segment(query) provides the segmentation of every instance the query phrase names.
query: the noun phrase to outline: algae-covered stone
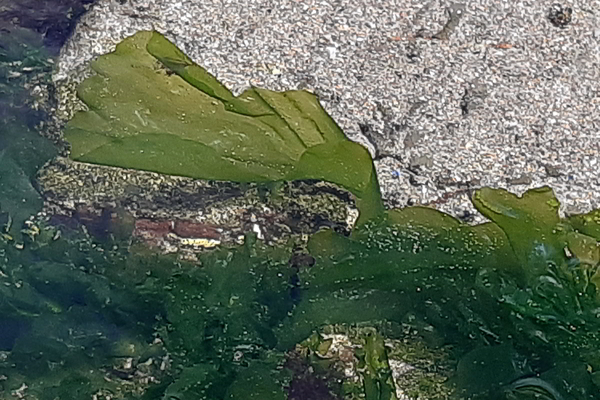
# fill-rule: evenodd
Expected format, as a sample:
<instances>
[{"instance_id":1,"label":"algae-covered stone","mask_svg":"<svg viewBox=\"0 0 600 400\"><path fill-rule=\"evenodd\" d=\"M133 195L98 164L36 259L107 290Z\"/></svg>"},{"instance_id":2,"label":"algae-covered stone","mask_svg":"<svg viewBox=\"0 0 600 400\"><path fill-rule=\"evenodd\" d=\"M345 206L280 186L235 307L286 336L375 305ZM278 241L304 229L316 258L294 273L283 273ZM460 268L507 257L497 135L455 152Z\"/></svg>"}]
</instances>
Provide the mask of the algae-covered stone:
<instances>
[{"instance_id":1,"label":"algae-covered stone","mask_svg":"<svg viewBox=\"0 0 600 400\"><path fill-rule=\"evenodd\" d=\"M62 225L84 224L90 233L101 237L131 234L154 247L166 252L179 250L181 254L191 256L196 252L219 245L234 246L242 241L245 233L254 232L259 238L272 245L285 243L290 237L302 237L328 227L349 236L359 215L354 194L339 186L328 182L313 180L299 180L288 182L268 182L248 183L202 180L143 171L76 162L59 157L40 171L38 178L39 186L45 200L44 213L51 216L51 220ZM127 216L132 220L127 225Z\"/></svg>"},{"instance_id":2,"label":"algae-covered stone","mask_svg":"<svg viewBox=\"0 0 600 400\"><path fill-rule=\"evenodd\" d=\"M288 360L286 364L293 373L291 387L295 388L303 386L305 398L317 398L307 394L319 391L313 381L320 378L328 385L329 397L321 395L320 398L354 400L362 399L375 400L449 399L454 391L454 386L449 380L454 364L448 349L434 348L426 343L424 339L411 324L401 324L385 322L378 322L373 324L347 324L326 325L296 346L294 351L288 354ZM298 361L303 363L305 368L299 368ZM324 352L319 351L323 347L328 349Z\"/></svg>"}]
</instances>

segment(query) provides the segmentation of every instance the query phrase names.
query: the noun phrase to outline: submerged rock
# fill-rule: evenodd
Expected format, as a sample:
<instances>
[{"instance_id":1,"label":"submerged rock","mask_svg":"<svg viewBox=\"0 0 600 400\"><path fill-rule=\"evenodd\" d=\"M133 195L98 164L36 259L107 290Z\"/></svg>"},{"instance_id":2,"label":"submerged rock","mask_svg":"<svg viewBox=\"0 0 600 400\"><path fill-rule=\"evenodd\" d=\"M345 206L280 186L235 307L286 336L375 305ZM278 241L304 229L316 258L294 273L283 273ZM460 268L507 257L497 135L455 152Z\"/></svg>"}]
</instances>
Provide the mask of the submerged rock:
<instances>
[{"instance_id":1,"label":"submerged rock","mask_svg":"<svg viewBox=\"0 0 600 400\"><path fill-rule=\"evenodd\" d=\"M241 183L193 179L150 172L81 163L59 158L44 167L39 175L38 182L45 201L43 215L50 216L61 216L75 219L83 225L94 225L96 233L104 229L104 234L111 234L123 220L117 212L125 212L133 217L133 234L139 239L166 252L181 250L188 254L222 245L240 244L247 232L253 232L267 243L274 244L286 241L292 236L301 236L316 232L323 227L332 228L343 234L349 234L358 217L354 196L349 192L333 184L316 180L262 183Z\"/></svg>"}]
</instances>

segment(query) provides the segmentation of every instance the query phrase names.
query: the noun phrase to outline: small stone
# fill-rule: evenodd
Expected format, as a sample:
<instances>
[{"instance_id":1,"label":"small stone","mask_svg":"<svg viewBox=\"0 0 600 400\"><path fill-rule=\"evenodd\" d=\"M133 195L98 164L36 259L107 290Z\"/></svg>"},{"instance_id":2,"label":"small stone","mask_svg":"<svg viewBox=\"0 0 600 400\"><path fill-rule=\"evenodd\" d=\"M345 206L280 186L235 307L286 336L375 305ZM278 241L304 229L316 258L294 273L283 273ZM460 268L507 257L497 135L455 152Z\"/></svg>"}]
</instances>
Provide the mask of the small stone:
<instances>
[{"instance_id":1,"label":"small stone","mask_svg":"<svg viewBox=\"0 0 600 400\"><path fill-rule=\"evenodd\" d=\"M572 8L568 7L564 7L560 4L555 3L557 4L553 4L549 11L548 18L553 25L557 27L563 28L567 25L572 21Z\"/></svg>"}]
</instances>

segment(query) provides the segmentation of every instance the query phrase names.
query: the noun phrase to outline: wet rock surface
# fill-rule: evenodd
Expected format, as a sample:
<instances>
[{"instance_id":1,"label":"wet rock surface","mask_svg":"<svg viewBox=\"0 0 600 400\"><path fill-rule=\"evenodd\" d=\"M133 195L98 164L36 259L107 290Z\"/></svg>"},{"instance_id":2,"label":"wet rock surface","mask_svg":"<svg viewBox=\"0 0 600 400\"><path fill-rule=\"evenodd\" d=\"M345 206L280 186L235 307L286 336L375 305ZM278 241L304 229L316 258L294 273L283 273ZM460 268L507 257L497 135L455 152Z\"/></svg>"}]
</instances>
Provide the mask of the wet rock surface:
<instances>
[{"instance_id":1,"label":"wet rock surface","mask_svg":"<svg viewBox=\"0 0 600 400\"><path fill-rule=\"evenodd\" d=\"M122 225L126 214L131 216L130 227L135 237L166 252L182 250L188 254L222 245L232 245L243 242L245 233L253 232L270 244L286 241L292 236L301 237L326 227L348 235L359 215L352 194L332 184L320 181L300 181L263 184L198 180L149 172L79 163L59 157L40 172L38 182L44 198L44 217L52 222L63 225L84 224L101 236L111 234L114 227Z\"/></svg>"}]
</instances>

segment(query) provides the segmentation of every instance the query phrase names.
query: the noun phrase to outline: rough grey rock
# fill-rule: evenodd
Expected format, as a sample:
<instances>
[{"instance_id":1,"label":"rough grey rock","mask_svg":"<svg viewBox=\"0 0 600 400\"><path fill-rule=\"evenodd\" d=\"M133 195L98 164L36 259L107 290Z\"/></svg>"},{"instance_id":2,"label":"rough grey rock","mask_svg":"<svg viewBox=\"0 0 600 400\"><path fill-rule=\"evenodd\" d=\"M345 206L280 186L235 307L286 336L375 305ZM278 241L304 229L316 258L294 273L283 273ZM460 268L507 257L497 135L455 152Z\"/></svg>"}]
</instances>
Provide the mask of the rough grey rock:
<instances>
[{"instance_id":1,"label":"rough grey rock","mask_svg":"<svg viewBox=\"0 0 600 400\"><path fill-rule=\"evenodd\" d=\"M600 207L600 48L598 35L600 0L572 0L561 5L564 15L570 7L570 16L557 25L551 21L554 1L517 1L475 0L464 4L444 1L349 0L321 1L258 0L244 3L232 0L177 1L171 0L100 1L81 21L69 43L63 48L56 79L63 79L93 57L112 50L117 42L141 29L156 29L164 34L236 93L251 84L273 90L306 89L318 94L324 106L350 137L366 145L375 157L380 182L388 205L427 204L457 216L472 215L474 222L483 220L469 202L469 191L463 191L460 185L483 185L521 192L532 187L550 184L563 204L561 211L581 212ZM411 171L412 160L431 159L416 171ZM526 174L531 179L510 181Z\"/></svg>"}]
</instances>

